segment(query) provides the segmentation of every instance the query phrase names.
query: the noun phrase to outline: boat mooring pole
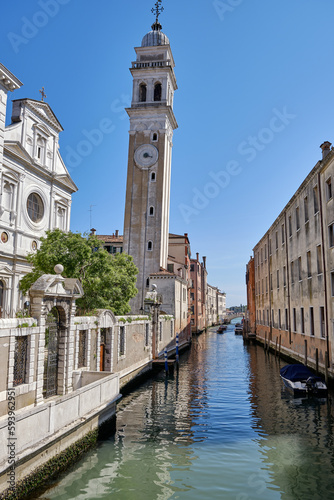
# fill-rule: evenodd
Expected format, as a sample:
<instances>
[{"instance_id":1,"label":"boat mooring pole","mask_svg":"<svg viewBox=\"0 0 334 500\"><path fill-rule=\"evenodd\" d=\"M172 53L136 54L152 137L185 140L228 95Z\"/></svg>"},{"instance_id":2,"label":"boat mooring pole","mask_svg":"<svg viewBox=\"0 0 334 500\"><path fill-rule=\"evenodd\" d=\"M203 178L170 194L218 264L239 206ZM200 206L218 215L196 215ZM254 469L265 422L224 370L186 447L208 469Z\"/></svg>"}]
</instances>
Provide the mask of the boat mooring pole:
<instances>
[{"instance_id":1,"label":"boat mooring pole","mask_svg":"<svg viewBox=\"0 0 334 500\"><path fill-rule=\"evenodd\" d=\"M275 354L275 359L277 356L277 351L278 339L276 336Z\"/></svg>"},{"instance_id":2,"label":"boat mooring pole","mask_svg":"<svg viewBox=\"0 0 334 500\"><path fill-rule=\"evenodd\" d=\"M325 380L327 386L328 384L328 359L329 361L328 351L326 351L325 354Z\"/></svg>"},{"instance_id":3,"label":"boat mooring pole","mask_svg":"<svg viewBox=\"0 0 334 500\"><path fill-rule=\"evenodd\" d=\"M281 356L281 336L280 334L279 341L279 359Z\"/></svg>"},{"instance_id":4,"label":"boat mooring pole","mask_svg":"<svg viewBox=\"0 0 334 500\"><path fill-rule=\"evenodd\" d=\"M318 348L316 348L316 373L319 374L319 355Z\"/></svg>"},{"instance_id":5,"label":"boat mooring pole","mask_svg":"<svg viewBox=\"0 0 334 500\"><path fill-rule=\"evenodd\" d=\"M167 349L166 347L164 351L165 366L166 376L168 373L168 358Z\"/></svg>"},{"instance_id":6,"label":"boat mooring pole","mask_svg":"<svg viewBox=\"0 0 334 500\"><path fill-rule=\"evenodd\" d=\"M179 336L177 333L176 338L176 362L179 363Z\"/></svg>"}]
</instances>

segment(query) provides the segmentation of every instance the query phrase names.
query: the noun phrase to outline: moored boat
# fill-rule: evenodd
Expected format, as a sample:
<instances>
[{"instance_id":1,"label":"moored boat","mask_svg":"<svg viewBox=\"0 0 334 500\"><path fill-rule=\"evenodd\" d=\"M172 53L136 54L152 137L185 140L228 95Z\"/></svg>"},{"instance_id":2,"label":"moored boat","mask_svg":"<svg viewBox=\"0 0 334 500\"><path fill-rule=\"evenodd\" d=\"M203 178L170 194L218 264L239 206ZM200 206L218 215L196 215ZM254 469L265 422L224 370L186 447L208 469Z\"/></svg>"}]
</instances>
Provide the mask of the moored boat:
<instances>
[{"instance_id":1,"label":"moored boat","mask_svg":"<svg viewBox=\"0 0 334 500\"><path fill-rule=\"evenodd\" d=\"M303 396L310 395L319 397L323 397L327 396L327 386L321 377L314 375L308 367L300 364L291 364L283 367L279 372L285 386L296 396Z\"/></svg>"}]
</instances>

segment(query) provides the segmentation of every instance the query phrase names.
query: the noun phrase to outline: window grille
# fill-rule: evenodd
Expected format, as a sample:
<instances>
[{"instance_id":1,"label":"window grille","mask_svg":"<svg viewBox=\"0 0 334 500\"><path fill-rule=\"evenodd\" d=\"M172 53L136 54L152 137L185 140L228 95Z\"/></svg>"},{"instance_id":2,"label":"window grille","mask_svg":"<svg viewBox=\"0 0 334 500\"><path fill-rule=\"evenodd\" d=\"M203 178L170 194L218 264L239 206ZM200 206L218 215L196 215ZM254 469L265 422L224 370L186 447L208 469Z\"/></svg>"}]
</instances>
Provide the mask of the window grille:
<instances>
[{"instance_id":1,"label":"window grille","mask_svg":"<svg viewBox=\"0 0 334 500\"><path fill-rule=\"evenodd\" d=\"M86 354L87 350L87 332L85 331L80 331L79 334L79 342L78 363L78 368L84 367L87 363L86 358L87 358Z\"/></svg>"},{"instance_id":2,"label":"window grille","mask_svg":"<svg viewBox=\"0 0 334 500\"><path fill-rule=\"evenodd\" d=\"M28 339L27 335L22 337L16 337L15 345L14 362L14 375L13 386L17 386L25 383L26 371L27 358L28 344Z\"/></svg>"}]
</instances>

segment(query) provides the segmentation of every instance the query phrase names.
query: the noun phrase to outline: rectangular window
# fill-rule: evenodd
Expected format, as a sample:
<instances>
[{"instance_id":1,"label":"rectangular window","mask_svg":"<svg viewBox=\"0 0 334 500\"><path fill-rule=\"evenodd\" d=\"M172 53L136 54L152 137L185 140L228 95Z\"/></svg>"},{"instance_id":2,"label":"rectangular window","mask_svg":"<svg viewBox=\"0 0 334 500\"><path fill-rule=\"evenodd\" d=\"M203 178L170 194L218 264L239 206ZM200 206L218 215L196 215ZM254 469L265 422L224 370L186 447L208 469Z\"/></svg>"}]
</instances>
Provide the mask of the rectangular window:
<instances>
[{"instance_id":1,"label":"rectangular window","mask_svg":"<svg viewBox=\"0 0 334 500\"><path fill-rule=\"evenodd\" d=\"M167 271L171 273L174 273L174 264L167 264Z\"/></svg>"},{"instance_id":2,"label":"rectangular window","mask_svg":"<svg viewBox=\"0 0 334 500\"><path fill-rule=\"evenodd\" d=\"M266 277L266 295L268 292L268 277Z\"/></svg>"},{"instance_id":3,"label":"rectangular window","mask_svg":"<svg viewBox=\"0 0 334 500\"><path fill-rule=\"evenodd\" d=\"M299 257L298 260L298 276L300 282L302 279L302 266L301 257Z\"/></svg>"},{"instance_id":4,"label":"rectangular window","mask_svg":"<svg viewBox=\"0 0 334 500\"><path fill-rule=\"evenodd\" d=\"M329 177L326 182L326 189L327 201L328 201L333 198L331 197L333 196L332 192L331 177Z\"/></svg>"},{"instance_id":5,"label":"rectangular window","mask_svg":"<svg viewBox=\"0 0 334 500\"><path fill-rule=\"evenodd\" d=\"M272 308L271 315L271 323L274 328L274 311Z\"/></svg>"},{"instance_id":6,"label":"rectangular window","mask_svg":"<svg viewBox=\"0 0 334 500\"><path fill-rule=\"evenodd\" d=\"M280 330L281 328L281 311L279 308L278 313L278 326Z\"/></svg>"},{"instance_id":7,"label":"rectangular window","mask_svg":"<svg viewBox=\"0 0 334 500\"><path fill-rule=\"evenodd\" d=\"M146 347L149 346L149 323L146 323L145 328L146 328L145 331L145 345Z\"/></svg>"},{"instance_id":8,"label":"rectangular window","mask_svg":"<svg viewBox=\"0 0 334 500\"><path fill-rule=\"evenodd\" d=\"M291 214L288 219L289 233L289 237L292 237L292 221Z\"/></svg>"},{"instance_id":9,"label":"rectangular window","mask_svg":"<svg viewBox=\"0 0 334 500\"><path fill-rule=\"evenodd\" d=\"M325 338L325 310L323 306L321 306L320 309L320 330L321 338Z\"/></svg>"},{"instance_id":10,"label":"rectangular window","mask_svg":"<svg viewBox=\"0 0 334 500\"><path fill-rule=\"evenodd\" d=\"M288 309L285 309L285 329L287 332L289 328L288 315Z\"/></svg>"},{"instance_id":11,"label":"rectangular window","mask_svg":"<svg viewBox=\"0 0 334 500\"><path fill-rule=\"evenodd\" d=\"M313 190L313 194L314 210L314 214L317 214L319 211L319 201L318 192L318 188L316 185Z\"/></svg>"},{"instance_id":12,"label":"rectangular window","mask_svg":"<svg viewBox=\"0 0 334 500\"><path fill-rule=\"evenodd\" d=\"M295 332L297 331L296 318L296 308L293 308L293 331Z\"/></svg>"},{"instance_id":13,"label":"rectangular window","mask_svg":"<svg viewBox=\"0 0 334 500\"><path fill-rule=\"evenodd\" d=\"M265 263L267 260L267 245L265 244L264 254L265 258Z\"/></svg>"},{"instance_id":14,"label":"rectangular window","mask_svg":"<svg viewBox=\"0 0 334 500\"><path fill-rule=\"evenodd\" d=\"M271 243L271 239L269 239L269 255L272 255Z\"/></svg>"},{"instance_id":15,"label":"rectangular window","mask_svg":"<svg viewBox=\"0 0 334 500\"><path fill-rule=\"evenodd\" d=\"M308 199L307 195L304 199L304 211L305 223L308 222L309 218L308 207Z\"/></svg>"},{"instance_id":16,"label":"rectangular window","mask_svg":"<svg viewBox=\"0 0 334 500\"><path fill-rule=\"evenodd\" d=\"M317 248L317 271L318 275L323 273L322 265L322 250L321 245L318 245Z\"/></svg>"},{"instance_id":17,"label":"rectangular window","mask_svg":"<svg viewBox=\"0 0 334 500\"><path fill-rule=\"evenodd\" d=\"M124 356L125 354L125 328L124 326L120 326L119 335L119 356Z\"/></svg>"},{"instance_id":18,"label":"rectangular window","mask_svg":"<svg viewBox=\"0 0 334 500\"><path fill-rule=\"evenodd\" d=\"M25 383L27 367L28 343L28 336L23 336L21 337L16 337L15 340L14 366L14 372L13 387L20 385Z\"/></svg>"},{"instance_id":19,"label":"rectangular window","mask_svg":"<svg viewBox=\"0 0 334 500\"><path fill-rule=\"evenodd\" d=\"M261 264L263 264L263 250L261 247Z\"/></svg>"},{"instance_id":20,"label":"rectangular window","mask_svg":"<svg viewBox=\"0 0 334 500\"><path fill-rule=\"evenodd\" d=\"M270 288L272 292L273 289L273 278L271 273L270 278Z\"/></svg>"},{"instance_id":21,"label":"rectangular window","mask_svg":"<svg viewBox=\"0 0 334 500\"><path fill-rule=\"evenodd\" d=\"M298 231L300 228L300 220L299 211L299 207L297 207L296 210L296 230Z\"/></svg>"},{"instance_id":22,"label":"rectangular window","mask_svg":"<svg viewBox=\"0 0 334 500\"><path fill-rule=\"evenodd\" d=\"M277 289L279 289L279 270L277 270Z\"/></svg>"},{"instance_id":23,"label":"rectangular window","mask_svg":"<svg viewBox=\"0 0 334 500\"><path fill-rule=\"evenodd\" d=\"M333 223L328 226L329 234L329 246L330 248L334 246L334 223Z\"/></svg>"},{"instance_id":24,"label":"rectangular window","mask_svg":"<svg viewBox=\"0 0 334 500\"><path fill-rule=\"evenodd\" d=\"M331 274L331 294L333 298L334 296L334 271L332 271Z\"/></svg>"},{"instance_id":25,"label":"rectangular window","mask_svg":"<svg viewBox=\"0 0 334 500\"><path fill-rule=\"evenodd\" d=\"M303 306L300 310L300 315L301 329L301 333L305 333L305 329L304 314L304 309Z\"/></svg>"},{"instance_id":26,"label":"rectangular window","mask_svg":"<svg viewBox=\"0 0 334 500\"><path fill-rule=\"evenodd\" d=\"M312 275L311 262L311 253L309 250L307 253L307 273L309 279Z\"/></svg>"},{"instance_id":27,"label":"rectangular window","mask_svg":"<svg viewBox=\"0 0 334 500\"><path fill-rule=\"evenodd\" d=\"M267 326L269 326L269 312L267 309Z\"/></svg>"},{"instance_id":28,"label":"rectangular window","mask_svg":"<svg viewBox=\"0 0 334 500\"><path fill-rule=\"evenodd\" d=\"M282 239L282 246L285 242L285 226L283 223L281 227Z\"/></svg>"},{"instance_id":29,"label":"rectangular window","mask_svg":"<svg viewBox=\"0 0 334 500\"><path fill-rule=\"evenodd\" d=\"M292 260L291 265L291 284L294 284L294 263Z\"/></svg>"},{"instance_id":30,"label":"rectangular window","mask_svg":"<svg viewBox=\"0 0 334 500\"><path fill-rule=\"evenodd\" d=\"M310 307L310 335L313 336L314 336L314 312L313 307Z\"/></svg>"},{"instance_id":31,"label":"rectangular window","mask_svg":"<svg viewBox=\"0 0 334 500\"><path fill-rule=\"evenodd\" d=\"M159 340L161 343L162 339L162 330L163 330L162 326L162 322L159 322Z\"/></svg>"},{"instance_id":32,"label":"rectangular window","mask_svg":"<svg viewBox=\"0 0 334 500\"><path fill-rule=\"evenodd\" d=\"M78 361L78 368L81 368L87 366L87 331L82 329L79 333L79 340Z\"/></svg>"},{"instance_id":33,"label":"rectangular window","mask_svg":"<svg viewBox=\"0 0 334 500\"><path fill-rule=\"evenodd\" d=\"M278 249L278 231L276 231L275 235L276 249L277 251Z\"/></svg>"},{"instance_id":34,"label":"rectangular window","mask_svg":"<svg viewBox=\"0 0 334 500\"><path fill-rule=\"evenodd\" d=\"M284 265L283 270L283 282L285 288L286 286L286 268Z\"/></svg>"}]
</instances>

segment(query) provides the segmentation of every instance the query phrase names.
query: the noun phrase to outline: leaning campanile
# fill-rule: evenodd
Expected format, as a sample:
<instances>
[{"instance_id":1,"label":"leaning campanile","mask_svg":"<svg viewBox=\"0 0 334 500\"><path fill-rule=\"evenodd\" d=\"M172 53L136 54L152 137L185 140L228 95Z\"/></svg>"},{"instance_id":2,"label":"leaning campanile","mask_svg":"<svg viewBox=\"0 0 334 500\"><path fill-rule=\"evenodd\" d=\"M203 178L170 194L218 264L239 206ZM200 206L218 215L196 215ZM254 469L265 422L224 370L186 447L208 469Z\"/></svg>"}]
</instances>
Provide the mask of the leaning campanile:
<instances>
[{"instance_id":1,"label":"leaning campanile","mask_svg":"<svg viewBox=\"0 0 334 500\"><path fill-rule=\"evenodd\" d=\"M124 231L124 251L132 256L139 271L137 281L138 295L130 302L133 313L139 313L144 306L144 298L148 290L150 274L167 268L170 198L171 163L173 131L178 127L173 111L173 98L177 86L174 70L175 65L168 37L163 33L159 18L162 11L161 1L157 1L152 11L156 17L152 30L145 35L140 47L135 48L137 58L130 69L133 79L133 91L131 107L126 110L130 119L129 146Z\"/></svg>"}]
</instances>

